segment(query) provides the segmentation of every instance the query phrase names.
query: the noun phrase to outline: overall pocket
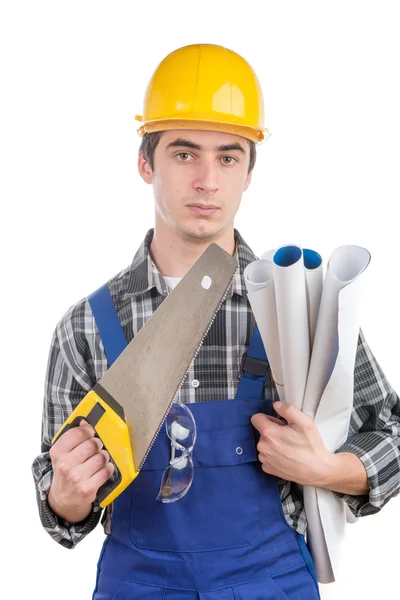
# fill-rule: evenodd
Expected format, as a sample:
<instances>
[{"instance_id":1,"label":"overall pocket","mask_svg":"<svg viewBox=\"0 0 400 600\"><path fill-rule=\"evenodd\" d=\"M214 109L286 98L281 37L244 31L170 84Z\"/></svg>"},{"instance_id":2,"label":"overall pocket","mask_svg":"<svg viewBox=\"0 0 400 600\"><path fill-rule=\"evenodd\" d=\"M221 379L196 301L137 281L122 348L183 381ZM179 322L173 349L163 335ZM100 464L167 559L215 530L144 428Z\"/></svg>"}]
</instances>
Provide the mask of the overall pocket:
<instances>
[{"instance_id":1,"label":"overall pocket","mask_svg":"<svg viewBox=\"0 0 400 600\"><path fill-rule=\"evenodd\" d=\"M156 501L163 470L167 466L169 448L163 440L152 452L136 480L132 483L130 532L132 541L138 548L176 552L199 552L251 546L261 532L260 496L263 473L258 461L253 431L250 424L199 432L193 455L195 467L194 480L188 493L177 502L166 504Z\"/></svg>"}]
</instances>

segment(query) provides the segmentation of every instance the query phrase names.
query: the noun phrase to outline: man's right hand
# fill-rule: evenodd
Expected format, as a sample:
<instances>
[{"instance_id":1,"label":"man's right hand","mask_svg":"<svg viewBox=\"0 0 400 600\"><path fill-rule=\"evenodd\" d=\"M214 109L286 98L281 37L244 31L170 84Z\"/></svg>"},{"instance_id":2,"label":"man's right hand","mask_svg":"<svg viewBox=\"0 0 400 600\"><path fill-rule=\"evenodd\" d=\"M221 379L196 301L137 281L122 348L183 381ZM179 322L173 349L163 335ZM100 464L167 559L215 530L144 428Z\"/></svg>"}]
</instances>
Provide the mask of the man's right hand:
<instances>
[{"instance_id":1,"label":"man's right hand","mask_svg":"<svg viewBox=\"0 0 400 600\"><path fill-rule=\"evenodd\" d=\"M79 522L86 518L90 513L99 488L104 484L114 471L114 466L100 439L95 436L95 429L82 419L79 427L75 427L67 431L55 442L50 451L50 456L53 467L53 479L48 496L48 502L52 510L60 517L71 522Z\"/></svg>"}]
</instances>

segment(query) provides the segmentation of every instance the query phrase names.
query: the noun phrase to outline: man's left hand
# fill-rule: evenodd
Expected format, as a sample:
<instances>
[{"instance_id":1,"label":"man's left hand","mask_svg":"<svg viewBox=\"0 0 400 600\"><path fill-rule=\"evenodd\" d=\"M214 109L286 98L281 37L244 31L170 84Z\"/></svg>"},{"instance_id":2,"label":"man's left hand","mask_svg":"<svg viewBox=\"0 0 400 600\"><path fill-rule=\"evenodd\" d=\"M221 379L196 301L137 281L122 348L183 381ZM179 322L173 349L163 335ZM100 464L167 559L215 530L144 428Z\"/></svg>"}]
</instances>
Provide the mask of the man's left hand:
<instances>
[{"instance_id":1,"label":"man's left hand","mask_svg":"<svg viewBox=\"0 0 400 600\"><path fill-rule=\"evenodd\" d=\"M262 413L255 414L251 419L252 424L260 433L260 438L257 447L262 468L265 472L286 480L296 482L303 485L310 485L318 487L323 487L335 456L324 445L316 425L312 419L293 404L274 402L274 410L288 422L286 423L276 418Z\"/></svg>"}]
</instances>

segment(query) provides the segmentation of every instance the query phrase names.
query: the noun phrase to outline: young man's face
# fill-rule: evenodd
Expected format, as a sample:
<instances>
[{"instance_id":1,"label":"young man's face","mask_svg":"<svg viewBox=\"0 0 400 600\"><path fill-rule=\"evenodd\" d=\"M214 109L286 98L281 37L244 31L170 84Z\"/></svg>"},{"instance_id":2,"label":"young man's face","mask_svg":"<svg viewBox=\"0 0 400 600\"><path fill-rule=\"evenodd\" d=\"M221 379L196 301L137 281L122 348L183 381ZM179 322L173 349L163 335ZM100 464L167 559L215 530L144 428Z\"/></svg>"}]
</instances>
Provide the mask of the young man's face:
<instances>
[{"instance_id":1,"label":"young man's face","mask_svg":"<svg viewBox=\"0 0 400 600\"><path fill-rule=\"evenodd\" d=\"M167 227L186 239L197 240L212 240L233 227L233 220L238 210L243 193L250 183L251 176L248 172L250 149L248 141L242 137L230 134L215 132L189 130L191 131L168 131L163 134L155 150L154 163L154 171L150 170L150 166L139 154L139 171L144 180L153 185L156 213L156 226Z\"/></svg>"}]
</instances>

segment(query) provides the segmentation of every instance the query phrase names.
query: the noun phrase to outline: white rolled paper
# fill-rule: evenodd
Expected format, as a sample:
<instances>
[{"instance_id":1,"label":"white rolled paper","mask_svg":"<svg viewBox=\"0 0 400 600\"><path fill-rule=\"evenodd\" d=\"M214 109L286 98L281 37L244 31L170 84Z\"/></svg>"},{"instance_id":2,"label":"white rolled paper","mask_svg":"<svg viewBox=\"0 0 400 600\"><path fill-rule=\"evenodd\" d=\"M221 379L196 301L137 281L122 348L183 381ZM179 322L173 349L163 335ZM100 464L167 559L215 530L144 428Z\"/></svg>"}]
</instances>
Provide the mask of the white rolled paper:
<instances>
[{"instance_id":1,"label":"white rolled paper","mask_svg":"<svg viewBox=\"0 0 400 600\"><path fill-rule=\"evenodd\" d=\"M303 406L303 411L314 418L321 407L322 395L333 372L338 355L339 345L339 314L343 322L343 310L347 316L345 326L342 333L341 353L346 360L344 366L347 382L351 389L351 396L343 402L346 407L353 402L352 376L357 345L359 326L358 305L359 295L359 286L356 281L364 271L370 262L370 254L366 249L356 246L343 246L338 248L332 253L328 265L324 283L309 372ZM335 409L331 408L329 412L337 414L338 408L338 403L342 402L341 385L335 405ZM341 304L341 313L339 313L339 294L345 288L355 291L346 291ZM344 363L341 356L340 362Z\"/></svg>"},{"instance_id":2,"label":"white rolled paper","mask_svg":"<svg viewBox=\"0 0 400 600\"><path fill-rule=\"evenodd\" d=\"M273 258L275 253L277 249L272 249L270 250L269 250L262 255L261 255L260 259L268 260L272 262L273 262Z\"/></svg>"},{"instance_id":3,"label":"white rolled paper","mask_svg":"<svg viewBox=\"0 0 400 600\"><path fill-rule=\"evenodd\" d=\"M304 264L305 268L306 289L309 329L311 349L313 346L315 333L323 287L323 265L321 256L315 251L308 249L303 249Z\"/></svg>"},{"instance_id":4,"label":"white rolled paper","mask_svg":"<svg viewBox=\"0 0 400 600\"><path fill-rule=\"evenodd\" d=\"M271 261L264 259L261 259L254 261L247 266L244 271L244 279L248 293L259 291L266 288L273 280L273 266Z\"/></svg>"},{"instance_id":5,"label":"white rolled paper","mask_svg":"<svg viewBox=\"0 0 400 600\"><path fill-rule=\"evenodd\" d=\"M249 299L270 363L274 379L285 386L276 386L281 400L293 403L315 420L325 445L332 452L341 446L347 437L353 405L354 369L360 324L359 307L364 273L370 261L370 254L366 249L356 246L345 246L335 249L330 258L324 283L322 272L322 259L316 252L293 245L269 251L245 269L245 279ZM307 535L319 582L324 583L334 581L340 553L340 544L349 512L345 503L331 491L305 486L303 491L308 526Z\"/></svg>"},{"instance_id":6,"label":"white rolled paper","mask_svg":"<svg viewBox=\"0 0 400 600\"><path fill-rule=\"evenodd\" d=\"M273 277L273 266L272 262L268 260L260 259L249 264L244 271L244 276L246 288L248 292L248 297L270 365L271 374L276 386L279 398L282 402L286 401L284 392L278 328L276 312L276 308Z\"/></svg>"},{"instance_id":7,"label":"white rolled paper","mask_svg":"<svg viewBox=\"0 0 400 600\"><path fill-rule=\"evenodd\" d=\"M334 251L328 264L323 290L303 408L305 412L314 418L326 447L333 452L340 447L347 437L353 405L354 369L360 326L359 312L363 275L370 261L370 253L364 248L356 246L343 246ZM340 543L344 536L347 512L345 503L332 492L322 489L304 486L304 502L308 525L308 539L318 578L321 583L328 583L334 581L340 554Z\"/></svg>"},{"instance_id":8,"label":"white rolled paper","mask_svg":"<svg viewBox=\"0 0 400 600\"><path fill-rule=\"evenodd\" d=\"M283 377L286 401L293 404L302 409L310 358L310 343L305 276L302 250L297 246L283 246L275 252L273 262L273 279L274 283Z\"/></svg>"}]
</instances>

